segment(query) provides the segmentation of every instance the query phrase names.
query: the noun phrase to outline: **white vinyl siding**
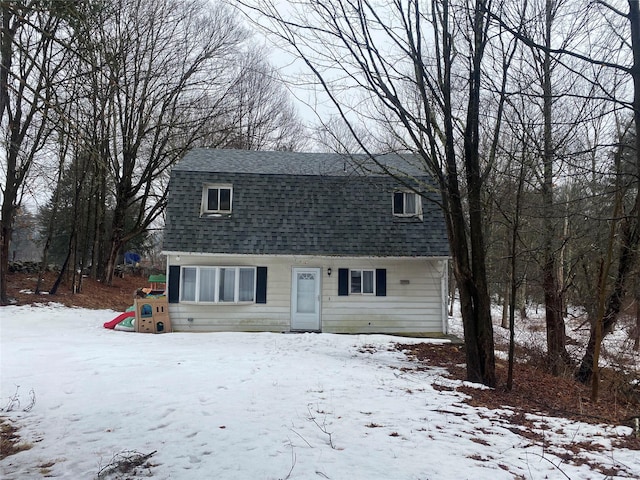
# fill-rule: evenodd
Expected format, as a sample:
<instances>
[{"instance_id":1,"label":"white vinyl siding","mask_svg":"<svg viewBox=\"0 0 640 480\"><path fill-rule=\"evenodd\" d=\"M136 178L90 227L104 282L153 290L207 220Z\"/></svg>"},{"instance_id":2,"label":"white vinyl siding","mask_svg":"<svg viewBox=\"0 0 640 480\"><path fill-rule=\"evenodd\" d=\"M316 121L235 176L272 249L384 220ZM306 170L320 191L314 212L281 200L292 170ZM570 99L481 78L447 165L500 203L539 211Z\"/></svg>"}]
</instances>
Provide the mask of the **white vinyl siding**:
<instances>
[{"instance_id":1,"label":"white vinyl siding","mask_svg":"<svg viewBox=\"0 0 640 480\"><path fill-rule=\"evenodd\" d=\"M172 326L175 331L252 331L291 332L291 296L292 272L295 267L321 267L320 330L327 333L441 334L446 327L447 318L446 291L446 259L408 258L372 258L364 262L362 258L344 257L227 255L193 256L181 254L182 262L189 267L200 261L203 267L225 268L219 264L238 265L259 265L267 267L267 304L245 303L230 304L224 303L211 304L190 302L169 304ZM367 270L386 269L386 296L358 295L338 296L338 272L340 268ZM171 265L179 264L173 255L168 259ZM241 277L237 284L242 285L244 281ZM329 276L328 267L333 271Z\"/></svg>"},{"instance_id":2,"label":"white vinyl siding","mask_svg":"<svg viewBox=\"0 0 640 480\"><path fill-rule=\"evenodd\" d=\"M337 296L339 279L337 275L325 276L322 317L322 332L338 333L432 334L436 335L444 333L447 321L446 296L446 260L412 259L389 259L371 258L371 267L386 270L386 296L377 296L349 294L344 296ZM349 259L333 259L332 268L349 268ZM355 259L350 262L355 267L362 266L361 260Z\"/></svg>"}]
</instances>

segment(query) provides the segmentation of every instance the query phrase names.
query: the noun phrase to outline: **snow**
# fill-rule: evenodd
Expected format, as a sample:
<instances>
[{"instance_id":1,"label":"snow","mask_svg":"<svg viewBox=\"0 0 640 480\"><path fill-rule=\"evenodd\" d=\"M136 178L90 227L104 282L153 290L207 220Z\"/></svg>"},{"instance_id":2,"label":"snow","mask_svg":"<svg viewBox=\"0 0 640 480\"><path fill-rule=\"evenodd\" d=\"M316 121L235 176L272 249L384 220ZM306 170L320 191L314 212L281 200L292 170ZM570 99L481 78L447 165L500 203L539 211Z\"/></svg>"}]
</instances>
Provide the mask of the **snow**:
<instances>
[{"instance_id":1,"label":"snow","mask_svg":"<svg viewBox=\"0 0 640 480\"><path fill-rule=\"evenodd\" d=\"M101 324L117 316L117 312L66 308L60 305L4 307L0 311L0 408L5 407L3 415L20 427L21 438L33 447L0 461L0 476L4 479L42 478L45 474L56 478L93 479L119 454L128 452L153 453L147 467L100 478L200 479L455 479L636 478L640 471L640 452L611 446L617 436L631 434L630 428L572 422L566 419L527 415L544 436L544 444L521 434L520 426L510 423L511 409L492 410L467 406L464 394L439 388L460 385L439 368L418 370L415 363L393 347L394 342L411 343L425 340L376 335L236 333L175 333L158 335L129 333L104 329ZM602 450L567 454L580 442L601 444ZM36 403L28 410L31 389ZM15 397L21 404L7 408ZM609 477L596 468L608 468Z\"/></svg>"}]
</instances>

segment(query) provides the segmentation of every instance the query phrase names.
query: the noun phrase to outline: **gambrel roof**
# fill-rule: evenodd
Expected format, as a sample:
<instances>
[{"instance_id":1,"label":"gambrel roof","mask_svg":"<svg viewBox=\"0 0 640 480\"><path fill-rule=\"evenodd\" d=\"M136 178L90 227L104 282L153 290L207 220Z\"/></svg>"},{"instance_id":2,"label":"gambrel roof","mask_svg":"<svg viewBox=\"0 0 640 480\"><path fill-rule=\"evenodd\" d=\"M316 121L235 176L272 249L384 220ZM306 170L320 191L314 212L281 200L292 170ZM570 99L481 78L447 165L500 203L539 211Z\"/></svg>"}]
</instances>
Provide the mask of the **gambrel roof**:
<instances>
[{"instance_id":1,"label":"gambrel roof","mask_svg":"<svg viewBox=\"0 0 640 480\"><path fill-rule=\"evenodd\" d=\"M364 155L343 155L327 153L265 152L234 150L196 149L187 154L173 169L171 174L163 248L164 252L181 252L231 254L308 255L417 257L447 257L449 253L443 213L438 205L439 195L429 188L415 158L392 155L378 157L391 172L405 171L414 176L401 182L387 175ZM203 215L201 209L203 189L212 184L231 185L234 194L231 215ZM423 218L394 216L392 212L392 198L394 190L405 189L407 185L418 185L423 197Z\"/></svg>"}]
</instances>

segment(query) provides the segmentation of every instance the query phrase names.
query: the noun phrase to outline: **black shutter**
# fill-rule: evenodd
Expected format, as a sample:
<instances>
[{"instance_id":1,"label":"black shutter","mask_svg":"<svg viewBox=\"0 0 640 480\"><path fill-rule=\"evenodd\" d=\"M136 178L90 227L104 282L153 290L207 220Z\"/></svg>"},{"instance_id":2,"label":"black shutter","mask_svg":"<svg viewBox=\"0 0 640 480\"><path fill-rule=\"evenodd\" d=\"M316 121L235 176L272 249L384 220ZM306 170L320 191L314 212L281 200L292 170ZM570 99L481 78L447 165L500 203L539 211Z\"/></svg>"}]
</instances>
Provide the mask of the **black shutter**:
<instances>
[{"instance_id":1,"label":"black shutter","mask_svg":"<svg viewBox=\"0 0 640 480\"><path fill-rule=\"evenodd\" d=\"M348 288L349 282L348 280L349 270L345 268L340 268L338 271L338 296L348 296Z\"/></svg>"},{"instance_id":2,"label":"black shutter","mask_svg":"<svg viewBox=\"0 0 640 480\"><path fill-rule=\"evenodd\" d=\"M182 267L173 265L169 267L168 290L168 303L179 303L180 278L181 268Z\"/></svg>"},{"instance_id":3,"label":"black shutter","mask_svg":"<svg viewBox=\"0 0 640 480\"><path fill-rule=\"evenodd\" d=\"M256 303L261 304L267 304L266 296L267 298L267 267L256 267Z\"/></svg>"},{"instance_id":4,"label":"black shutter","mask_svg":"<svg viewBox=\"0 0 640 480\"><path fill-rule=\"evenodd\" d=\"M386 296L386 269L376 269L376 296Z\"/></svg>"}]
</instances>

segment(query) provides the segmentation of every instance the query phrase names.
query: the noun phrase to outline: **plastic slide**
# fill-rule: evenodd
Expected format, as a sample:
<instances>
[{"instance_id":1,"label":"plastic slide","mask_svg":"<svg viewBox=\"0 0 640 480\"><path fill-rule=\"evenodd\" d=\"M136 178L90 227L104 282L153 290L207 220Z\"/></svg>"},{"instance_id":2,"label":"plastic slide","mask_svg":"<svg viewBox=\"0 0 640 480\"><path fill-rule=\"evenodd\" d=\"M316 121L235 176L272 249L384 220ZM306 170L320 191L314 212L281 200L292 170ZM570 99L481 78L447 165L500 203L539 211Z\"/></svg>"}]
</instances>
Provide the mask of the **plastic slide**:
<instances>
[{"instance_id":1,"label":"plastic slide","mask_svg":"<svg viewBox=\"0 0 640 480\"><path fill-rule=\"evenodd\" d=\"M103 324L104 328L110 329L114 329L116 325L123 321L125 319L130 317L134 317L136 313L135 311L127 311L122 313L116 317L112 320Z\"/></svg>"}]
</instances>

